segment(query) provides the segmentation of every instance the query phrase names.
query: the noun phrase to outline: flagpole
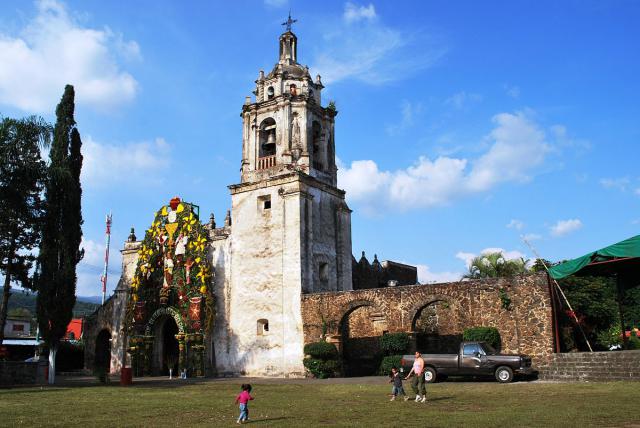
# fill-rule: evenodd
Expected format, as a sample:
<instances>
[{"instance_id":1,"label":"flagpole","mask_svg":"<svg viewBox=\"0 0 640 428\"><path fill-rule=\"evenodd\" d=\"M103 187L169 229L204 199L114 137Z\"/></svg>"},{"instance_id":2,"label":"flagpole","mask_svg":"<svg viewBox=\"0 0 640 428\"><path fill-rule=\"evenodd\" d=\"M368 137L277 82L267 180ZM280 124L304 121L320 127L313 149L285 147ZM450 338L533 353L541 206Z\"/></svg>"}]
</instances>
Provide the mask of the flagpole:
<instances>
[{"instance_id":1,"label":"flagpole","mask_svg":"<svg viewBox=\"0 0 640 428\"><path fill-rule=\"evenodd\" d=\"M112 215L110 212L106 217L106 240L104 264L104 269L103 273L101 277L102 287L102 306L105 303L106 289L108 274L109 251L110 245L110 232L112 221Z\"/></svg>"}]
</instances>

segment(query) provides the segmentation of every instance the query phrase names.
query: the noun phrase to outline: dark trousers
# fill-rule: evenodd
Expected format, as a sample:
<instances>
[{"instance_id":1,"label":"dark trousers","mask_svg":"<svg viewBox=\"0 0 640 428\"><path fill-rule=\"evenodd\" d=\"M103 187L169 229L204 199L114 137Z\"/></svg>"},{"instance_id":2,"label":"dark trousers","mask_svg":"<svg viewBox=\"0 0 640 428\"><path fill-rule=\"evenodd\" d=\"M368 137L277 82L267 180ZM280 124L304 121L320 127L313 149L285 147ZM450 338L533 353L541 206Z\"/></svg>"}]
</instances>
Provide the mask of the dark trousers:
<instances>
[{"instance_id":1,"label":"dark trousers","mask_svg":"<svg viewBox=\"0 0 640 428\"><path fill-rule=\"evenodd\" d=\"M411 384L412 389L416 395L422 395L422 396L426 395L426 390L425 386L424 373L421 373L423 374L413 376Z\"/></svg>"}]
</instances>

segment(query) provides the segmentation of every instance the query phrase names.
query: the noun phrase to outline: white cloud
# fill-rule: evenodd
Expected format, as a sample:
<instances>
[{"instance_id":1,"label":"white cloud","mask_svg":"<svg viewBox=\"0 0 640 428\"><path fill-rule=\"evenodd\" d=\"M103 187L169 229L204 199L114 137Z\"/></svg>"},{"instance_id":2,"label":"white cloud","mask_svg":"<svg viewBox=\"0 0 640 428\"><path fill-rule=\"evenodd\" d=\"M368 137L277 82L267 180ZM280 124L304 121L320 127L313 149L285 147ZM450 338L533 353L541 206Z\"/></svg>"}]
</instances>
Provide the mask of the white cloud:
<instances>
[{"instance_id":1,"label":"white cloud","mask_svg":"<svg viewBox=\"0 0 640 428\"><path fill-rule=\"evenodd\" d=\"M396 29L384 25L371 4L366 7L346 2L343 19L327 22L322 26L324 42L323 47L315 53L311 68L322 76L323 82L327 84L349 79L355 79L368 84L378 85L405 78L431 66L443 56L447 49L442 43L438 43L433 37L425 34Z\"/></svg>"},{"instance_id":2,"label":"white cloud","mask_svg":"<svg viewBox=\"0 0 640 428\"><path fill-rule=\"evenodd\" d=\"M542 236L538 234L533 233L529 233L522 236L523 239L530 242L542 239Z\"/></svg>"},{"instance_id":3,"label":"white cloud","mask_svg":"<svg viewBox=\"0 0 640 428\"><path fill-rule=\"evenodd\" d=\"M343 19L348 23L356 22L362 20L373 20L377 17L374 5L370 3L368 6L359 6L348 1L345 5L343 16Z\"/></svg>"},{"instance_id":4,"label":"white cloud","mask_svg":"<svg viewBox=\"0 0 640 428\"><path fill-rule=\"evenodd\" d=\"M418 281L421 283L441 283L459 281L463 274L459 272L432 272L429 266L421 264L417 265L418 275Z\"/></svg>"},{"instance_id":5,"label":"white cloud","mask_svg":"<svg viewBox=\"0 0 640 428\"><path fill-rule=\"evenodd\" d=\"M505 226L508 228L512 228L518 230L522 230L523 226L524 228L524 224L521 220L513 219Z\"/></svg>"},{"instance_id":6,"label":"white cloud","mask_svg":"<svg viewBox=\"0 0 640 428\"><path fill-rule=\"evenodd\" d=\"M464 261L465 265L468 268L470 266L471 262L476 256L476 254L467 252L463 252L461 251L456 254L456 258L460 259L460 260Z\"/></svg>"},{"instance_id":7,"label":"white cloud","mask_svg":"<svg viewBox=\"0 0 640 428\"><path fill-rule=\"evenodd\" d=\"M602 178L599 183L606 189L614 189L622 191L626 191L631 183L630 177L622 177L618 178Z\"/></svg>"},{"instance_id":8,"label":"white cloud","mask_svg":"<svg viewBox=\"0 0 640 428\"><path fill-rule=\"evenodd\" d=\"M103 187L126 182L130 185L143 185L156 184L162 181L162 171L166 170L170 163L171 146L162 138L157 138L152 142L142 142L123 145L111 145L98 143L89 136L84 138L82 151L84 156L82 172L82 183L93 187Z\"/></svg>"},{"instance_id":9,"label":"white cloud","mask_svg":"<svg viewBox=\"0 0 640 428\"><path fill-rule=\"evenodd\" d=\"M338 176L339 185L345 189L349 200L361 202L363 207L369 210L378 211L382 208L392 207L399 210L426 208L445 205L462 196L486 192L503 182L525 182L530 180L538 167L542 164L550 147L545 141L545 133L522 112L513 114L507 113L496 115L493 119L496 126L486 138L489 144L489 149L476 159L457 158L442 156L432 159L422 156L412 165L406 168L393 171L381 171L373 160L353 161L350 166L340 165Z\"/></svg>"},{"instance_id":10,"label":"white cloud","mask_svg":"<svg viewBox=\"0 0 640 428\"><path fill-rule=\"evenodd\" d=\"M462 91L453 95L445 100L445 104L453 107L457 109L462 109L469 104L478 102L482 100L482 95L474 93L469 93Z\"/></svg>"},{"instance_id":11,"label":"white cloud","mask_svg":"<svg viewBox=\"0 0 640 428\"><path fill-rule=\"evenodd\" d=\"M52 0L42 0L37 3L38 13L17 36L0 33L0 103L16 107L28 112L42 112L51 111L59 100L66 84L75 85L77 103L104 109L132 100L136 95L138 83L130 74L120 69L117 59L140 59L140 50L136 41L125 41L121 34L114 34L109 28L97 29L85 28L78 23L62 3Z\"/></svg>"},{"instance_id":12,"label":"white cloud","mask_svg":"<svg viewBox=\"0 0 640 428\"><path fill-rule=\"evenodd\" d=\"M560 237L581 229L583 227L583 223L578 219L569 219L567 220L559 220L556 224L551 227L551 235L556 237Z\"/></svg>"}]
</instances>

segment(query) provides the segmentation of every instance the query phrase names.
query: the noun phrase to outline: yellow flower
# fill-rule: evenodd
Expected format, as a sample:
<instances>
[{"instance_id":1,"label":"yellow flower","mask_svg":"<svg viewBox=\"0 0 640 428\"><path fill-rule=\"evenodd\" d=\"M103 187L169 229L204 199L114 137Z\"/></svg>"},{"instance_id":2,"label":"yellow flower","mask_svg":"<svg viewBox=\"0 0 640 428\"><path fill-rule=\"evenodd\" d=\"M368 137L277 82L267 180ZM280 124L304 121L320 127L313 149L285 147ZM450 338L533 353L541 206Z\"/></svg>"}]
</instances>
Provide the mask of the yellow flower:
<instances>
[{"instance_id":1,"label":"yellow flower","mask_svg":"<svg viewBox=\"0 0 640 428\"><path fill-rule=\"evenodd\" d=\"M167 207L165 206L164 205L161 211L161 215L163 216L167 216L168 215L167 211Z\"/></svg>"},{"instance_id":2,"label":"yellow flower","mask_svg":"<svg viewBox=\"0 0 640 428\"><path fill-rule=\"evenodd\" d=\"M132 300L135 302L137 302L138 298L139 297L135 294L132 294Z\"/></svg>"},{"instance_id":3,"label":"yellow flower","mask_svg":"<svg viewBox=\"0 0 640 428\"><path fill-rule=\"evenodd\" d=\"M193 215L191 212L185 222L185 228L190 232L192 231L193 227L197 222L197 220Z\"/></svg>"},{"instance_id":4,"label":"yellow flower","mask_svg":"<svg viewBox=\"0 0 640 428\"><path fill-rule=\"evenodd\" d=\"M207 287L203 285L203 286L200 287L200 290L201 294L205 294L207 290Z\"/></svg>"},{"instance_id":5,"label":"yellow flower","mask_svg":"<svg viewBox=\"0 0 640 428\"><path fill-rule=\"evenodd\" d=\"M177 207L176 212L179 213L183 211L184 211L185 207L184 206L181 202Z\"/></svg>"},{"instance_id":6,"label":"yellow flower","mask_svg":"<svg viewBox=\"0 0 640 428\"><path fill-rule=\"evenodd\" d=\"M196 250L199 251L204 251L204 249L206 242L206 238L203 236L199 236L195 241L194 245Z\"/></svg>"},{"instance_id":7,"label":"yellow flower","mask_svg":"<svg viewBox=\"0 0 640 428\"><path fill-rule=\"evenodd\" d=\"M196 277L200 279L203 284L206 283L206 275L207 277L206 269L203 268L202 267L196 276Z\"/></svg>"}]
</instances>

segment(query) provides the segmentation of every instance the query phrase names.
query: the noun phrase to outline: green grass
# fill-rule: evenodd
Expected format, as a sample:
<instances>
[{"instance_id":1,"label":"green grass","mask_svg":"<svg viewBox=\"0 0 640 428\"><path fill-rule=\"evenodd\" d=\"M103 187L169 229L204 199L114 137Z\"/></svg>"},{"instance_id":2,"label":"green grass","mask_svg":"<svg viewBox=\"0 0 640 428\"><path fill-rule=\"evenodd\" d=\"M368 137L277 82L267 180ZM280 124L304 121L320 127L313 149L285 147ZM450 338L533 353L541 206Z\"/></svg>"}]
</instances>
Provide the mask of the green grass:
<instances>
[{"instance_id":1,"label":"green grass","mask_svg":"<svg viewBox=\"0 0 640 428\"><path fill-rule=\"evenodd\" d=\"M382 378L378 384L366 379L360 383L334 383L315 381L290 383L258 380L253 383L255 400L250 405L251 424L271 426L351 426L355 425L384 426L480 427L619 426L638 426L640 410L640 382L589 383L516 383L507 385L479 382L450 382L428 385L428 403L388 401L389 387ZM0 426L233 426L239 412L233 402L242 380L232 380L185 383L177 380L160 384L140 383L131 387L105 386L0 389Z\"/></svg>"}]
</instances>

